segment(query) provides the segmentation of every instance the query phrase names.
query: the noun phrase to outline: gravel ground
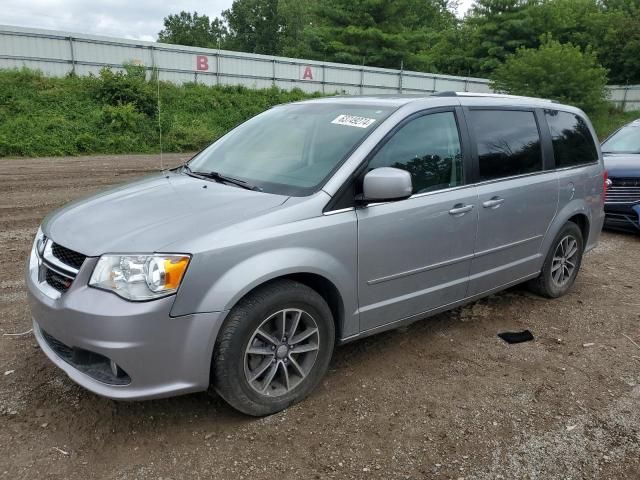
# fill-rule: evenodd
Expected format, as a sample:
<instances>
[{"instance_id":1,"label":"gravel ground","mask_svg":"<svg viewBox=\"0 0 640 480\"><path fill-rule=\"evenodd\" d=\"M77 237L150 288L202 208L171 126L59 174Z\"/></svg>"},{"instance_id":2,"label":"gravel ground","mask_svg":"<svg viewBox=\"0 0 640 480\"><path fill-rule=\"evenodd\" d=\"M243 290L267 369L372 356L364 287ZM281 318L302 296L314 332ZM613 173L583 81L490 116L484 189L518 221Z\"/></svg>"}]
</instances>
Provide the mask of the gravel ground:
<instances>
[{"instance_id":1,"label":"gravel ground","mask_svg":"<svg viewBox=\"0 0 640 480\"><path fill-rule=\"evenodd\" d=\"M244 417L206 393L155 401L123 403L100 398L78 387L44 357L32 335L8 336L30 329L22 271L37 226L47 212L71 200L159 168L158 156L98 156L78 158L0 160L0 255L2 271L0 278L0 479L64 478L265 479L331 478L474 479L639 479L640 475L640 236L605 232L598 248L585 257L582 271L571 294L550 302L517 288L411 326L338 348L326 379L305 402L263 420ZM495 336L499 331L530 328L536 341L509 346ZM178 164L185 156L165 155L164 165Z\"/></svg>"}]
</instances>

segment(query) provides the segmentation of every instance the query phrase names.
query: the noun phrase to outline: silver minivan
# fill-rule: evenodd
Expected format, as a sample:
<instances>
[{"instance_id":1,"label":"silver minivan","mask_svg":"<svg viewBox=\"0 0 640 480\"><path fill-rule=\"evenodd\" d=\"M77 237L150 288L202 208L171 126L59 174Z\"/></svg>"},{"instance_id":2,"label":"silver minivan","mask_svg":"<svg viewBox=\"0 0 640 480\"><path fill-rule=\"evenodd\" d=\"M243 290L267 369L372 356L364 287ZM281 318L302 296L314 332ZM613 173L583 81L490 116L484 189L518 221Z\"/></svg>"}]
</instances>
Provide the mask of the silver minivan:
<instances>
[{"instance_id":1,"label":"silver minivan","mask_svg":"<svg viewBox=\"0 0 640 480\"><path fill-rule=\"evenodd\" d=\"M524 281L545 297L558 297L572 288L584 252L596 246L602 226L606 175L593 128L583 111L550 101L512 96L447 93L424 97L400 96L332 97L277 106L243 123L181 166L67 205L46 217L34 241L26 276L35 335L45 354L79 384L96 393L114 399L148 399L206 390L211 386L232 406L249 415L267 415L285 408L307 396L325 374L335 346L454 308Z\"/></svg>"}]
</instances>

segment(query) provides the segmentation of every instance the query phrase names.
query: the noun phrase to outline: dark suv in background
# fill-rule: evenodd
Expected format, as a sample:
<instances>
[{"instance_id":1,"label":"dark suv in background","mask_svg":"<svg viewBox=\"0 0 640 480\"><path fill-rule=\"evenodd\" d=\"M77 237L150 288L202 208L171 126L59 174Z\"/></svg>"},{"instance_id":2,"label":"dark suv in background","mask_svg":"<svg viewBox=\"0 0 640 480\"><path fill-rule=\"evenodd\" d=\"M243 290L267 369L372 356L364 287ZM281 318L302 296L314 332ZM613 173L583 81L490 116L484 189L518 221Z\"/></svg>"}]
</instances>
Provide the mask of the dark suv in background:
<instances>
[{"instance_id":1,"label":"dark suv in background","mask_svg":"<svg viewBox=\"0 0 640 480\"><path fill-rule=\"evenodd\" d=\"M602 149L604 156L605 167L608 171L608 186L605 204L606 221L605 225L610 228L630 230L640 232L640 118L620 128L603 142Z\"/></svg>"}]
</instances>

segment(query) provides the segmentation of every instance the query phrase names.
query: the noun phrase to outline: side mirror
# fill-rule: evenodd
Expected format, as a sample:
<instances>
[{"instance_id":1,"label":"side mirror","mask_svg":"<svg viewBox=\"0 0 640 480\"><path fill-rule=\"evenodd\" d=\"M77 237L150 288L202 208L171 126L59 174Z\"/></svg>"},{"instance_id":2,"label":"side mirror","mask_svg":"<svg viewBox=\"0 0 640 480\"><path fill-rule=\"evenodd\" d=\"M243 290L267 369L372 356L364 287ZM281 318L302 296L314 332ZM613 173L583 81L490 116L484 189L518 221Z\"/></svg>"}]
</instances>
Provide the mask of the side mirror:
<instances>
[{"instance_id":1,"label":"side mirror","mask_svg":"<svg viewBox=\"0 0 640 480\"><path fill-rule=\"evenodd\" d=\"M397 168L389 167L382 167L371 170L364 176L362 201L387 201L403 199L410 197L413 190L411 176L409 172Z\"/></svg>"}]
</instances>

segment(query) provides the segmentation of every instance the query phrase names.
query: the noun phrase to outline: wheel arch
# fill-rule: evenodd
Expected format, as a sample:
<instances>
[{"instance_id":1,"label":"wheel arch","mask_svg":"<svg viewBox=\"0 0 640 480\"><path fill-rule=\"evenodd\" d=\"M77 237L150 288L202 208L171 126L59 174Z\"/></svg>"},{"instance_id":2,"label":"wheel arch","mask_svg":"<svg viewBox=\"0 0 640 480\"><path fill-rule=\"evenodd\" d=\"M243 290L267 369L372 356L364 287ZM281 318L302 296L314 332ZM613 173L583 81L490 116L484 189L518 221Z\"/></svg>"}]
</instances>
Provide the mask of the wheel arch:
<instances>
[{"instance_id":1,"label":"wheel arch","mask_svg":"<svg viewBox=\"0 0 640 480\"><path fill-rule=\"evenodd\" d=\"M333 315L336 329L336 340L355 334L359 328L357 312L357 301L355 271L343 262L324 251L304 248L282 248L277 250L266 251L244 259L220 276L208 289L203 298L199 298L197 308L202 311L229 311L242 299L257 289L269 283L284 279L296 281L305 285L317 292L327 303Z\"/></svg>"},{"instance_id":2,"label":"wheel arch","mask_svg":"<svg viewBox=\"0 0 640 480\"><path fill-rule=\"evenodd\" d=\"M580 229L583 235L583 243L586 247L590 232L589 232L591 224L589 209L584 201L574 200L559 211L550 225L543 240L540 251L541 255L540 264L541 268L555 237L565 224L569 222L575 223Z\"/></svg>"},{"instance_id":3,"label":"wheel arch","mask_svg":"<svg viewBox=\"0 0 640 480\"><path fill-rule=\"evenodd\" d=\"M590 228L590 222L588 217L585 213L581 212L582 213L577 213L567 219L567 222L571 222L576 224L580 228L583 238L583 245L586 247L589 238Z\"/></svg>"},{"instance_id":4,"label":"wheel arch","mask_svg":"<svg viewBox=\"0 0 640 480\"><path fill-rule=\"evenodd\" d=\"M257 290L267 285L283 280L291 280L303 284L316 292L325 300L331 311L334 323L336 335L336 342L340 339L344 328L345 310L344 302L339 290L335 284L325 276L316 273L305 271L288 273L273 277L256 284L236 300L230 310L243 299L250 295Z\"/></svg>"}]
</instances>

